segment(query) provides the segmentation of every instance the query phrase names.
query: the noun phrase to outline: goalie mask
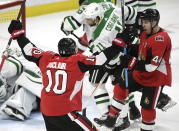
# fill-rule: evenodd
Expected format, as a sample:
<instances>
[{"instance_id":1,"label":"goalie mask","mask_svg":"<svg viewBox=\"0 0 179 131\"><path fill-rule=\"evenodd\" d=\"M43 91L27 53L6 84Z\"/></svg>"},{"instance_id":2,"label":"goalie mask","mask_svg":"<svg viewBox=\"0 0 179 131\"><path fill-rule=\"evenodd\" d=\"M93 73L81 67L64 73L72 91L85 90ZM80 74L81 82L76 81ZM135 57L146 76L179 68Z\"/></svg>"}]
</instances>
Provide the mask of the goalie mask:
<instances>
[{"instance_id":1,"label":"goalie mask","mask_svg":"<svg viewBox=\"0 0 179 131\"><path fill-rule=\"evenodd\" d=\"M64 56L68 56L76 54L77 50L76 42L71 38L63 38L59 41L58 46L58 50L60 55L66 57Z\"/></svg>"}]
</instances>

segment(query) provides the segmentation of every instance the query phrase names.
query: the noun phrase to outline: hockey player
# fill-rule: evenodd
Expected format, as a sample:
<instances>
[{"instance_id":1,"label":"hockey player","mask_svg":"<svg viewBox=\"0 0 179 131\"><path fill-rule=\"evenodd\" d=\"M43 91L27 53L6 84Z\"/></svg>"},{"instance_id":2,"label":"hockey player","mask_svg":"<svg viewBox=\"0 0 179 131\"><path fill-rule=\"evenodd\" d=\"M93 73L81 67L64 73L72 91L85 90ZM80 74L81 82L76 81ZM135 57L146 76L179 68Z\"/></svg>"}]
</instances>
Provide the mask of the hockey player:
<instances>
[{"instance_id":1,"label":"hockey player","mask_svg":"<svg viewBox=\"0 0 179 131\"><path fill-rule=\"evenodd\" d=\"M103 2L99 3L92 3L86 6L82 6L77 12L74 16L69 16L65 17L63 22L62 25L62 31L66 32L66 34L78 28L82 25L84 25L84 29L86 33L87 37L87 41L91 44L89 46L90 50L93 54L97 54L106 48L111 46L112 40L116 37L117 33L122 32L123 30L121 24L121 13L120 9L115 7L112 3L108 2ZM105 87L105 84L107 80L107 77L101 86L101 87L97 89L94 93L94 97L97 105L98 110L99 110L101 115L105 117L107 112L108 112L108 107L110 103L109 95ZM90 75L89 79L93 86L94 87L98 84L101 79L106 71L104 69L101 69L97 70L90 70ZM135 18L136 14L135 10L130 7L125 7L125 17L126 23L131 24L135 22ZM110 62L107 66L111 68L115 68L113 67L119 60L121 54L116 56L114 60Z\"/></svg>"},{"instance_id":2,"label":"hockey player","mask_svg":"<svg viewBox=\"0 0 179 131\"><path fill-rule=\"evenodd\" d=\"M93 64L95 62L94 58L89 58L82 56L75 55L76 51L76 44L73 39L68 38L64 38L60 40L58 46L59 54L51 52L45 52L41 50L29 41L29 39L24 36L21 32L22 28L22 24L18 20L13 20L10 25L8 29L9 33L11 33L12 38L17 40L19 46L22 50L23 54L27 60L31 61L37 64L41 70L42 74L43 87L41 95L41 111L46 125L47 131L55 131L59 130L64 131L71 130L75 130L79 131L86 130L94 131L97 130L90 121L80 115L77 111L81 110L82 106L82 79L84 74L80 70L77 62L78 60L86 62Z\"/></svg>"},{"instance_id":3,"label":"hockey player","mask_svg":"<svg viewBox=\"0 0 179 131\"><path fill-rule=\"evenodd\" d=\"M76 44L74 40L70 38L62 38L58 44L58 48L59 54L47 51L45 52L38 48L33 44L29 40L29 39L24 36L22 29L22 25L19 20L13 20L10 25L8 29L9 33L10 33L12 38L17 40L19 46L22 50L23 54L27 60L34 62L38 65L42 73L43 88L41 94L41 111L43 115L45 121L46 127L48 131L67 130L77 130L79 131L84 130L88 130L92 131L96 129L91 122L76 112L82 109L82 81L85 71L89 70L91 66L87 66L87 68L80 64L80 62L91 65L104 65L107 60L110 60L115 56L110 54L115 54L115 55L119 53L123 50L124 44L122 40L104 51L104 53L95 57L88 57L80 54L76 54L77 49ZM101 62L101 58L105 58L105 61ZM113 53L110 52L113 51Z\"/></svg>"},{"instance_id":4,"label":"hockey player","mask_svg":"<svg viewBox=\"0 0 179 131\"><path fill-rule=\"evenodd\" d=\"M37 109L37 100L36 96L32 92L27 90L30 86L36 86L35 82L41 82L41 78L40 74L36 71L26 67L24 63L24 58L22 57L22 53L18 50L16 49L12 50L10 49L8 50L7 50L10 54L7 59L6 59L1 71L0 78L1 76L0 83L0 100L1 104L2 104L0 108L2 112L0 113L2 113L10 117L10 118L14 118L19 120L23 120L27 119L30 115L32 111L32 110ZM32 80L30 81L31 80L26 80L23 78L27 77ZM23 83L28 83L25 85L21 83ZM38 81L37 81L37 77L39 78ZM25 74L26 76L23 75Z\"/></svg>"},{"instance_id":5,"label":"hockey player","mask_svg":"<svg viewBox=\"0 0 179 131\"><path fill-rule=\"evenodd\" d=\"M137 28L138 32L138 34L140 34L142 30L142 28L141 23L139 19L142 11L143 11L150 8L155 9L156 9L156 1L154 0L125 0L125 5L127 5L132 7L136 9L137 10L137 14L136 21L134 27L135 28ZM116 1L119 2L119 0Z\"/></svg>"},{"instance_id":6,"label":"hockey player","mask_svg":"<svg viewBox=\"0 0 179 131\"><path fill-rule=\"evenodd\" d=\"M121 60L123 61L127 61L128 65L128 69L134 71L129 72L129 85L128 90L124 87L125 83L122 77L119 82L118 86L115 90L114 95L118 102L118 108L110 108L110 113L109 111L108 117L105 121L106 126L112 127L115 123L113 120L116 116L121 110L125 103L126 96L126 92L142 91L141 103L142 109L141 108L142 118L141 131L153 131L155 123L156 115L156 107L160 93L163 85L171 86L171 67L170 63L171 43L170 37L168 35L162 28L158 26L159 21L160 17L158 10L154 9L148 9L143 11L140 17L142 21L142 26L144 31L142 33L140 37L140 42L139 46L132 47L131 54L133 56L137 56L130 58L129 56ZM116 125L114 131L120 130L124 129L128 127L128 125L122 127L121 125ZM121 123L125 123L125 121L121 121Z\"/></svg>"},{"instance_id":7,"label":"hockey player","mask_svg":"<svg viewBox=\"0 0 179 131\"><path fill-rule=\"evenodd\" d=\"M156 5L157 4L155 0L124 0L125 4L125 5L130 6L136 9L137 11L137 16L135 22L136 20L135 24L130 24L128 25L127 23L126 27L126 31L127 29L130 34L130 31L132 36L133 34L133 38L135 37L135 39L133 39L131 41L132 45L133 44L137 43L138 45L138 38L143 28L142 29L141 23L140 16L144 10L151 8L151 9L155 9L157 8ZM163 93L163 90L164 86L162 86L162 90L160 95L158 105L157 103L157 108L162 110L163 111L167 111L167 110L177 104L176 103L176 102L171 99L172 98L167 95L168 94ZM120 0L116 0L117 5L120 9L120 5L121 1Z\"/></svg>"}]
</instances>

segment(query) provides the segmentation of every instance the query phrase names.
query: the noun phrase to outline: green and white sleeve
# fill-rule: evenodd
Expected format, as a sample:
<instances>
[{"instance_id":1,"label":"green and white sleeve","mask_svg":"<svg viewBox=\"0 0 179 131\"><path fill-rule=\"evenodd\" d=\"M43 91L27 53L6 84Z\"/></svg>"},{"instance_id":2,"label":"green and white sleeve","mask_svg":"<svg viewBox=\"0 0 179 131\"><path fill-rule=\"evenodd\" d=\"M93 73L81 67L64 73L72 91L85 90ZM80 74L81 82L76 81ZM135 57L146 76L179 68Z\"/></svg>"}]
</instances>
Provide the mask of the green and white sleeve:
<instances>
[{"instance_id":1,"label":"green and white sleeve","mask_svg":"<svg viewBox=\"0 0 179 131\"><path fill-rule=\"evenodd\" d=\"M156 6L156 2L153 0L125 0L125 5L128 5L133 7L137 9L137 12L141 12L146 9L150 8L154 8L155 10Z\"/></svg>"}]
</instances>

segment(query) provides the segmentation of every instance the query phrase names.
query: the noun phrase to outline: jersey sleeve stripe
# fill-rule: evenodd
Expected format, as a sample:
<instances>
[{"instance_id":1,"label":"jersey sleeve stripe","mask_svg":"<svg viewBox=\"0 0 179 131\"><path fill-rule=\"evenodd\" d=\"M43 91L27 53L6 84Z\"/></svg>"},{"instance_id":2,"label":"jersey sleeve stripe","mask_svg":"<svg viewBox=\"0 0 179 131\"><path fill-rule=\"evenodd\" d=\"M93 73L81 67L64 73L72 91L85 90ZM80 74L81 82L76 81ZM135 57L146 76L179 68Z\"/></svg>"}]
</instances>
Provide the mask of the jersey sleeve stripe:
<instances>
[{"instance_id":1,"label":"jersey sleeve stripe","mask_svg":"<svg viewBox=\"0 0 179 131\"><path fill-rule=\"evenodd\" d=\"M67 19L70 24L75 31L76 28L74 24L70 18L68 17Z\"/></svg>"},{"instance_id":2,"label":"jersey sleeve stripe","mask_svg":"<svg viewBox=\"0 0 179 131\"><path fill-rule=\"evenodd\" d=\"M132 14L130 18L128 19L130 20L134 17L136 12L134 8L130 7L132 8Z\"/></svg>"},{"instance_id":3,"label":"jersey sleeve stripe","mask_svg":"<svg viewBox=\"0 0 179 131\"><path fill-rule=\"evenodd\" d=\"M128 5L127 7L129 11L128 15L126 19L126 22L128 20L131 13L131 9Z\"/></svg>"},{"instance_id":4,"label":"jersey sleeve stripe","mask_svg":"<svg viewBox=\"0 0 179 131\"><path fill-rule=\"evenodd\" d=\"M131 0L127 2L124 3L127 5L137 2L139 0Z\"/></svg>"},{"instance_id":5,"label":"jersey sleeve stripe","mask_svg":"<svg viewBox=\"0 0 179 131\"><path fill-rule=\"evenodd\" d=\"M71 19L76 22L76 23L78 26L79 28L81 26L81 22L80 24L72 15L71 18Z\"/></svg>"}]
</instances>

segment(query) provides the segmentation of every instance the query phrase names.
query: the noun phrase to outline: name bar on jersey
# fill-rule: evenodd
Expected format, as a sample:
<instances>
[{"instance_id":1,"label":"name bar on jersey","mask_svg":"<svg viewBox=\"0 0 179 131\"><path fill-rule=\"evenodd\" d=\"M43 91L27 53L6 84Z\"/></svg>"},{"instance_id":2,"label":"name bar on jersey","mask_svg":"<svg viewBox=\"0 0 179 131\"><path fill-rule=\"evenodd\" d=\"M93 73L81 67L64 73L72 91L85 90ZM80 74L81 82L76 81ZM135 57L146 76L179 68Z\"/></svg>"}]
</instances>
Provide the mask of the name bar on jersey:
<instances>
[{"instance_id":1,"label":"name bar on jersey","mask_svg":"<svg viewBox=\"0 0 179 131\"><path fill-rule=\"evenodd\" d=\"M58 62L51 62L47 65L47 68L62 69L66 69L66 63Z\"/></svg>"}]
</instances>

